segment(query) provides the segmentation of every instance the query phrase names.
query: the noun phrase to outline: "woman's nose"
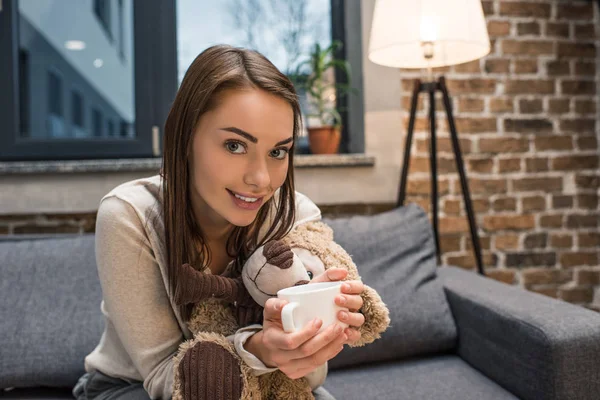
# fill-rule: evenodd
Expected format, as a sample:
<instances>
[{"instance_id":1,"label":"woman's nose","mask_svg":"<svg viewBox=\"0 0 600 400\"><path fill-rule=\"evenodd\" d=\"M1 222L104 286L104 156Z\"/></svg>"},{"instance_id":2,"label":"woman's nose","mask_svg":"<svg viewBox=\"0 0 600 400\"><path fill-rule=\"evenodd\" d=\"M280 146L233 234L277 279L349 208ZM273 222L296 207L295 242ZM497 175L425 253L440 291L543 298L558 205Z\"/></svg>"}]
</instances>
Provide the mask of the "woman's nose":
<instances>
[{"instance_id":1,"label":"woman's nose","mask_svg":"<svg viewBox=\"0 0 600 400\"><path fill-rule=\"evenodd\" d=\"M261 193L265 192L270 186L270 176L267 164L265 160L255 159L249 166L244 179L246 184L254 186L258 188Z\"/></svg>"}]
</instances>

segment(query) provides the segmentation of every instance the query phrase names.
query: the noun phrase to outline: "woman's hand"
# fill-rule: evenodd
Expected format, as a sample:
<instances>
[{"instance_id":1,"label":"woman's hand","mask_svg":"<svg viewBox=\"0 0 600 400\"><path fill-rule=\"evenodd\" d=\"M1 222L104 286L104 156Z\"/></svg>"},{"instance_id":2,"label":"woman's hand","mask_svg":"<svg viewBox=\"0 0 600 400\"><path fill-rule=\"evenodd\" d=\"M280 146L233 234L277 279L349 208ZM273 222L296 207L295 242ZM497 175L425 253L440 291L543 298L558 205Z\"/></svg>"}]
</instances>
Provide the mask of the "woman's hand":
<instances>
[{"instance_id":1,"label":"woman's hand","mask_svg":"<svg viewBox=\"0 0 600 400\"><path fill-rule=\"evenodd\" d=\"M360 295L364 289L364 284L360 281L345 281L342 285L342 295L337 296L335 301L337 305L347 308L350 312L340 311L337 318L342 322L346 323L350 326L344 330L348 338L345 344L351 344L356 342L362 337L358 329L365 323L364 315L358 311L363 307L363 300ZM310 283L325 282L331 282L343 280L349 272L345 269L339 268L331 268L314 278Z\"/></svg>"},{"instance_id":2,"label":"woman's hand","mask_svg":"<svg viewBox=\"0 0 600 400\"><path fill-rule=\"evenodd\" d=\"M250 337L246 343L246 349L255 355L268 367L277 367L291 379L297 379L305 376L337 355L343 348L343 344L347 342L349 338L339 324L333 324L322 332L317 334L323 322L318 318L297 332L287 333L283 330L281 319L281 310L287 302L277 298L271 298L266 302L264 311L263 330Z\"/></svg>"}]
</instances>

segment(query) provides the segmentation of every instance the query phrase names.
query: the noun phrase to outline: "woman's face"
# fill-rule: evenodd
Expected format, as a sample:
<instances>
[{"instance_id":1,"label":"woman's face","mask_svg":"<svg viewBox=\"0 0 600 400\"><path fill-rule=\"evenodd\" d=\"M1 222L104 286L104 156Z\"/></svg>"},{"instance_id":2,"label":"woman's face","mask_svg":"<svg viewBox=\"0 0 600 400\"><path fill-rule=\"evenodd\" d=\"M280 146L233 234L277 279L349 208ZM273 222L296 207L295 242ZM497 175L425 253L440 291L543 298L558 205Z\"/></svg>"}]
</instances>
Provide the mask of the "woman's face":
<instances>
[{"instance_id":1,"label":"woman's face","mask_svg":"<svg viewBox=\"0 0 600 400\"><path fill-rule=\"evenodd\" d=\"M267 92L257 89L227 90L220 95L219 104L216 108L202 115L193 135L190 183L191 196L195 215L201 227L210 234L211 229L215 230L214 235L232 225L239 226L247 226L253 222L259 210L284 182L288 173L289 152L293 142L294 115L291 106L286 101ZM246 197L246 199L237 198L235 194Z\"/></svg>"}]
</instances>

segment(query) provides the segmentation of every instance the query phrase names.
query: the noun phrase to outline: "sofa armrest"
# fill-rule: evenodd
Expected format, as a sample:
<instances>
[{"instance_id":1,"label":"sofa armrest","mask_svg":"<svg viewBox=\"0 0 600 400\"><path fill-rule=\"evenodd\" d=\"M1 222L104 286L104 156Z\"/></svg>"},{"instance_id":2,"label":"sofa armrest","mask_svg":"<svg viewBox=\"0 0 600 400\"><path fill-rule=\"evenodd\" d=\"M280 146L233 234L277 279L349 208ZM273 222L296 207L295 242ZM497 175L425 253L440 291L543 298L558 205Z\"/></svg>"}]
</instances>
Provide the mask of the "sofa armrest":
<instances>
[{"instance_id":1,"label":"sofa armrest","mask_svg":"<svg viewBox=\"0 0 600 400\"><path fill-rule=\"evenodd\" d=\"M598 399L600 395L600 314L587 309L495 281L455 267L441 267L438 272L458 328L458 353L461 358L508 390L523 399L539 400Z\"/></svg>"}]
</instances>

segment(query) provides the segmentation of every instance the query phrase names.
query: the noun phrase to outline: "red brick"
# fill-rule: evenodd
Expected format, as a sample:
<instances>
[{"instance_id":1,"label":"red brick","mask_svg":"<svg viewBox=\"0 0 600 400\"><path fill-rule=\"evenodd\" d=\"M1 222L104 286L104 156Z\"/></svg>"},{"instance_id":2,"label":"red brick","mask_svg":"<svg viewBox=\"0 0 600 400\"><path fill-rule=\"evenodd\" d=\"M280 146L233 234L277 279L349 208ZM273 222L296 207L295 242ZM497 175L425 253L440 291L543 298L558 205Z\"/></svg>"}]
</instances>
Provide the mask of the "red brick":
<instances>
[{"instance_id":1,"label":"red brick","mask_svg":"<svg viewBox=\"0 0 600 400\"><path fill-rule=\"evenodd\" d=\"M570 108L570 100L568 99L550 99L549 102L549 106L548 111L553 114L561 114L568 113Z\"/></svg>"},{"instance_id":2,"label":"red brick","mask_svg":"<svg viewBox=\"0 0 600 400\"><path fill-rule=\"evenodd\" d=\"M528 74L537 73L538 71L538 64L537 60L520 60L516 59L518 60L514 60L514 72L517 74Z\"/></svg>"},{"instance_id":3,"label":"red brick","mask_svg":"<svg viewBox=\"0 0 600 400\"><path fill-rule=\"evenodd\" d=\"M595 28L594 24L575 24L574 26L575 30L574 32L575 38L580 40L583 39L595 39L596 35Z\"/></svg>"},{"instance_id":4,"label":"red brick","mask_svg":"<svg viewBox=\"0 0 600 400\"><path fill-rule=\"evenodd\" d=\"M561 23L547 22L546 27L546 34L547 36L563 38L569 38L569 24L565 23Z\"/></svg>"},{"instance_id":5,"label":"red brick","mask_svg":"<svg viewBox=\"0 0 600 400\"><path fill-rule=\"evenodd\" d=\"M555 135L551 136L539 137L534 138L535 147L537 151L544 151L557 150L564 151L573 150L573 140L571 136L562 136Z\"/></svg>"},{"instance_id":6,"label":"red brick","mask_svg":"<svg viewBox=\"0 0 600 400\"><path fill-rule=\"evenodd\" d=\"M486 59L484 67L485 72L490 73L510 73L510 59Z\"/></svg>"},{"instance_id":7,"label":"red brick","mask_svg":"<svg viewBox=\"0 0 600 400\"><path fill-rule=\"evenodd\" d=\"M561 94L584 95L596 95L596 86L595 82L588 80L565 80L561 82Z\"/></svg>"},{"instance_id":8,"label":"red brick","mask_svg":"<svg viewBox=\"0 0 600 400\"><path fill-rule=\"evenodd\" d=\"M593 288L589 286L576 286L571 284L567 284L560 287L558 292L559 298L565 301L576 304L585 303L590 303L593 299Z\"/></svg>"},{"instance_id":9,"label":"red brick","mask_svg":"<svg viewBox=\"0 0 600 400\"><path fill-rule=\"evenodd\" d=\"M445 199L443 203L443 207L442 208L444 212L445 213L451 215L457 215L461 213L462 207L461 209L462 203L462 202L458 200L450 199Z\"/></svg>"},{"instance_id":10,"label":"red brick","mask_svg":"<svg viewBox=\"0 0 600 400\"><path fill-rule=\"evenodd\" d=\"M539 113L543 110L543 106L542 101L541 99L521 99L519 102L519 108L521 113Z\"/></svg>"},{"instance_id":11,"label":"red brick","mask_svg":"<svg viewBox=\"0 0 600 400\"><path fill-rule=\"evenodd\" d=\"M578 285L600 285L600 269L587 267L582 267L577 269L575 275L575 283Z\"/></svg>"},{"instance_id":12,"label":"red brick","mask_svg":"<svg viewBox=\"0 0 600 400\"><path fill-rule=\"evenodd\" d=\"M501 173L512 172L517 172L521 171L521 159L517 158L511 158L507 159L500 159L499 162L499 172Z\"/></svg>"},{"instance_id":13,"label":"red brick","mask_svg":"<svg viewBox=\"0 0 600 400\"><path fill-rule=\"evenodd\" d=\"M512 153L527 152L529 149L529 143L528 139L520 138L501 137L499 138L484 138L480 139L479 146L480 152L489 153Z\"/></svg>"},{"instance_id":14,"label":"red brick","mask_svg":"<svg viewBox=\"0 0 600 400\"><path fill-rule=\"evenodd\" d=\"M505 87L505 93L510 94L551 94L555 93L555 80L542 80L536 79L534 80L510 80L506 82Z\"/></svg>"},{"instance_id":15,"label":"red brick","mask_svg":"<svg viewBox=\"0 0 600 400\"><path fill-rule=\"evenodd\" d=\"M543 228L558 228L562 227L563 223L564 216L561 214L557 214L559 215L542 215L540 218L540 226Z\"/></svg>"},{"instance_id":16,"label":"red brick","mask_svg":"<svg viewBox=\"0 0 600 400\"><path fill-rule=\"evenodd\" d=\"M512 250L518 248L519 240L519 236L514 234L507 234L505 235L499 234L495 236L494 245L497 250Z\"/></svg>"},{"instance_id":17,"label":"red brick","mask_svg":"<svg viewBox=\"0 0 600 400\"><path fill-rule=\"evenodd\" d=\"M491 248L491 237L487 236L479 236L480 249L485 250L490 250ZM469 235L466 239L465 249L468 251L473 251L473 244L470 236Z\"/></svg>"},{"instance_id":18,"label":"red brick","mask_svg":"<svg viewBox=\"0 0 600 400\"><path fill-rule=\"evenodd\" d=\"M576 75L580 75L589 76L590 77L595 75L596 67L596 63L594 62L587 62L583 61L581 62L576 62L575 65L575 73Z\"/></svg>"},{"instance_id":19,"label":"red brick","mask_svg":"<svg viewBox=\"0 0 600 400\"><path fill-rule=\"evenodd\" d=\"M533 229L535 225L535 220L533 215L512 215L492 216L484 216L483 226L487 231L510 230L524 230Z\"/></svg>"},{"instance_id":20,"label":"red brick","mask_svg":"<svg viewBox=\"0 0 600 400\"><path fill-rule=\"evenodd\" d=\"M495 14L494 8L493 1L490 1L482 0L481 5L482 3L482 8L485 16L487 16Z\"/></svg>"},{"instance_id":21,"label":"red brick","mask_svg":"<svg viewBox=\"0 0 600 400\"><path fill-rule=\"evenodd\" d=\"M510 21L488 21L487 25L488 33L490 37L496 37L505 36L509 35L510 31Z\"/></svg>"},{"instance_id":22,"label":"red brick","mask_svg":"<svg viewBox=\"0 0 600 400\"><path fill-rule=\"evenodd\" d=\"M551 268L541 268L527 268L521 271L522 282L526 285L532 285L560 283L565 283L571 281L573 275L571 271L562 270Z\"/></svg>"},{"instance_id":23,"label":"red brick","mask_svg":"<svg viewBox=\"0 0 600 400\"><path fill-rule=\"evenodd\" d=\"M549 162L548 158L529 158L525 160L526 162L526 171L529 172L539 172L548 171L549 169Z\"/></svg>"},{"instance_id":24,"label":"red brick","mask_svg":"<svg viewBox=\"0 0 600 400\"><path fill-rule=\"evenodd\" d=\"M596 56L596 49L594 43L585 43L563 42L559 42L558 45L557 56L560 58L587 58L594 59Z\"/></svg>"},{"instance_id":25,"label":"red brick","mask_svg":"<svg viewBox=\"0 0 600 400\"><path fill-rule=\"evenodd\" d=\"M493 113L500 113L513 112L514 108L514 99L510 98L492 98L490 101L490 111Z\"/></svg>"},{"instance_id":26,"label":"red brick","mask_svg":"<svg viewBox=\"0 0 600 400\"><path fill-rule=\"evenodd\" d=\"M462 236L458 235L440 235L440 245L442 253L456 252L461 250L461 242Z\"/></svg>"},{"instance_id":27,"label":"red brick","mask_svg":"<svg viewBox=\"0 0 600 400\"><path fill-rule=\"evenodd\" d=\"M525 2L500 2L499 14L503 16L526 17L549 18L551 10L550 4L546 4Z\"/></svg>"},{"instance_id":28,"label":"red brick","mask_svg":"<svg viewBox=\"0 0 600 400\"><path fill-rule=\"evenodd\" d=\"M486 93L491 94L495 92L496 86L496 79L471 78L473 79L464 79L460 80L456 79L447 79L447 85L449 92L455 95L457 94L464 93L474 94L475 93Z\"/></svg>"},{"instance_id":29,"label":"red brick","mask_svg":"<svg viewBox=\"0 0 600 400\"><path fill-rule=\"evenodd\" d=\"M517 34L522 36L527 35L540 35L540 27L539 23L535 22L523 22L517 24Z\"/></svg>"},{"instance_id":30,"label":"red brick","mask_svg":"<svg viewBox=\"0 0 600 400\"><path fill-rule=\"evenodd\" d=\"M545 248L547 246L548 238L548 234L544 232L538 233L529 234L524 238L523 245L525 249Z\"/></svg>"},{"instance_id":31,"label":"red brick","mask_svg":"<svg viewBox=\"0 0 600 400\"><path fill-rule=\"evenodd\" d=\"M459 112L482 112L484 109L484 103L483 99L477 98L458 98L458 104Z\"/></svg>"},{"instance_id":32,"label":"red brick","mask_svg":"<svg viewBox=\"0 0 600 400\"><path fill-rule=\"evenodd\" d=\"M472 253L468 253L467 255L452 256L448 256L447 263L450 265L461 267L467 269L471 269L475 268L476 264L476 260ZM494 254L486 253L482 253L482 261L484 266L495 266L497 263L497 258Z\"/></svg>"},{"instance_id":33,"label":"red brick","mask_svg":"<svg viewBox=\"0 0 600 400\"><path fill-rule=\"evenodd\" d=\"M493 209L498 212L501 211L516 211L517 206L517 202L516 198L508 197L501 197L493 201Z\"/></svg>"},{"instance_id":34,"label":"red brick","mask_svg":"<svg viewBox=\"0 0 600 400\"><path fill-rule=\"evenodd\" d=\"M598 195L596 194L578 194L577 197L577 203L579 208L592 210L596 210L598 207Z\"/></svg>"},{"instance_id":35,"label":"red brick","mask_svg":"<svg viewBox=\"0 0 600 400\"><path fill-rule=\"evenodd\" d=\"M595 126L596 120L589 118L577 118L575 119L565 119L560 121L560 130L564 132L574 132L580 134L584 133L591 134L595 133Z\"/></svg>"},{"instance_id":36,"label":"red brick","mask_svg":"<svg viewBox=\"0 0 600 400\"><path fill-rule=\"evenodd\" d=\"M582 189L587 189L594 190L600 186L600 176L596 175L590 175L576 174L575 180L577 188Z\"/></svg>"},{"instance_id":37,"label":"red brick","mask_svg":"<svg viewBox=\"0 0 600 400\"><path fill-rule=\"evenodd\" d=\"M469 232L469 227L467 219L464 217L451 217L441 217L439 220L439 230L440 234L449 234L464 233Z\"/></svg>"},{"instance_id":38,"label":"red brick","mask_svg":"<svg viewBox=\"0 0 600 400\"><path fill-rule=\"evenodd\" d=\"M555 51L554 48L554 42L550 41L526 41L508 40L509 39L502 41L502 48L503 54L512 55L529 55L533 56L548 55L553 55Z\"/></svg>"},{"instance_id":39,"label":"red brick","mask_svg":"<svg viewBox=\"0 0 600 400\"><path fill-rule=\"evenodd\" d=\"M526 287L526 289L532 292L540 294L549 297L554 298L558 298L558 289L556 285L548 286L549 285L545 285L543 286L536 286Z\"/></svg>"},{"instance_id":40,"label":"red brick","mask_svg":"<svg viewBox=\"0 0 600 400\"><path fill-rule=\"evenodd\" d=\"M542 196L533 196L529 197L522 197L522 212L538 211L542 211L546 209L546 199Z\"/></svg>"},{"instance_id":41,"label":"red brick","mask_svg":"<svg viewBox=\"0 0 600 400\"><path fill-rule=\"evenodd\" d=\"M492 269L485 270L486 277L493 279L497 281L511 285L514 284L516 274L514 270L510 269L501 269L496 268Z\"/></svg>"},{"instance_id":42,"label":"red brick","mask_svg":"<svg viewBox=\"0 0 600 400\"><path fill-rule=\"evenodd\" d=\"M563 183L560 177L554 178L531 178L513 179L513 190L518 192L535 191L541 190L547 192L558 192L562 191Z\"/></svg>"},{"instance_id":43,"label":"red brick","mask_svg":"<svg viewBox=\"0 0 600 400\"><path fill-rule=\"evenodd\" d=\"M527 252L507 253L506 256L506 266L511 267L545 266L554 266L556 263L556 252L549 252L525 251Z\"/></svg>"},{"instance_id":44,"label":"red brick","mask_svg":"<svg viewBox=\"0 0 600 400\"><path fill-rule=\"evenodd\" d=\"M504 128L505 132L530 133L542 134L543 133L551 133L553 130L553 125L551 121L546 119L539 118L535 119L504 119Z\"/></svg>"},{"instance_id":45,"label":"red brick","mask_svg":"<svg viewBox=\"0 0 600 400\"><path fill-rule=\"evenodd\" d=\"M570 2L567 4L558 4L556 14L557 18L562 20L566 19L573 20L593 20L594 12L593 5L592 3Z\"/></svg>"},{"instance_id":46,"label":"red brick","mask_svg":"<svg viewBox=\"0 0 600 400\"><path fill-rule=\"evenodd\" d=\"M600 233L596 232L586 232L584 233L578 233L578 243L579 247L600 247Z\"/></svg>"},{"instance_id":47,"label":"red brick","mask_svg":"<svg viewBox=\"0 0 600 400\"><path fill-rule=\"evenodd\" d=\"M484 133L488 132L495 133L497 132L497 122L496 118L472 117L459 117L455 119L456 128L459 133Z\"/></svg>"},{"instance_id":48,"label":"red brick","mask_svg":"<svg viewBox=\"0 0 600 400\"><path fill-rule=\"evenodd\" d=\"M562 266L567 268L577 266L594 266L598 265L598 251L586 252L580 251L578 252L568 252L561 254L560 258L560 262Z\"/></svg>"},{"instance_id":49,"label":"red brick","mask_svg":"<svg viewBox=\"0 0 600 400\"><path fill-rule=\"evenodd\" d=\"M483 158L485 159L470 159L467 161L468 171L478 173L488 174L493 172L493 167L494 163L492 159Z\"/></svg>"},{"instance_id":50,"label":"red brick","mask_svg":"<svg viewBox=\"0 0 600 400\"><path fill-rule=\"evenodd\" d=\"M549 76L554 76L569 75L570 73L570 66L568 61L562 61L552 60L547 63L547 72Z\"/></svg>"},{"instance_id":51,"label":"red brick","mask_svg":"<svg viewBox=\"0 0 600 400\"><path fill-rule=\"evenodd\" d=\"M578 171L584 169L597 169L599 165L599 159L597 155L591 156L579 156L574 155L570 156L565 156L557 157L552 160L552 169L562 171Z\"/></svg>"},{"instance_id":52,"label":"red brick","mask_svg":"<svg viewBox=\"0 0 600 400\"><path fill-rule=\"evenodd\" d=\"M469 187L471 194L489 194L489 195L502 193L506 193L507 189L507 179L483 179L471 178L468 179Z\"/></svg>"},{"instance_id":53,"label":"red brick","mask_svg":"<svg viewBox=\"0 0 600 400\"><path fill-rule=\"evenodd\" d=\"M565 234L555 233L557 234L552 234L550 238L550 246L553 248L572 248L573 244L573 238L571 234Z\"/></svg>"},{"instance_id":54,"label":"red brick","mask_svg":"<svg viewBox=\"0 0 600 400\"><path fill-rule=\"evenodd\" d=\"M454 72L459 73L480 73L481 71L480 62L479 60L476 60L472 61L460 64L454 66Z\"/></svg>"},{"instance_id":55,"label":"red brick","mask_svg":"<svg viewBox=\"0 0 600 400\"><path fill-rule=\"evenodd\" d=\"M33 224L28 224L26 225L16 226L12 229L14 234L47 234L70 233L80 233L81 229L78 225L65 224L61 224L56 226L49 226Z\"/></svg>"},{"instance_id":56,"label":"red brick","mask_svg":"<svg viewBox=\"0 0 600 400\"><path fill-rule=\"evenodd\" d=\"M431 183L429 179L409 179L407 186L407 192L412 194L425 195L430 195L431 187ZM443 179L438 181L438 195L444 195L449 193L449 184L448 180Z\"/></svg>"},{"instance_id":57,"label":"red brick","mask_svg":"<svg viewBox=\"0 0 600 400\"><path fill-rule=\"evenodd\" d=\"M595 114L596 110L596 101L594 100L582 100L576 99L575 102L575 112L581 114Z\"/></svg>"},{"instance_id":58,"label":"red brick","mask_svg":"<svg viewBox=\"0 0 600 400\"><path fill-rule=\"evenodd\" d=\"M594 228L598 227L599 219L599 215L595 213L587 213L585 214L572 214L567 216L567 227L572 229L587 228Z\"/></svg>"},{"instance_id":59,"label":"red brick","mask_svg":"<svg viewBox=\"0 0 600 400\"><path fill-rule=\"evenodd\" d=\"M597 139L595 136L581 136L577 138L577 144L579 149L584 150L595 150L598 148L598 144Z\"/></svg>"},{"instance_id":60,"label":"red brick","mask_svg":"<svg viewBox=\"0 0 600 400\"><path fill-rule=\"evenodd\" d=\"M552 200L552 208L557 209L572 208L574 203L574 199L573 196L559 195L553 195Z\"/></svg>"}]
</instances>

